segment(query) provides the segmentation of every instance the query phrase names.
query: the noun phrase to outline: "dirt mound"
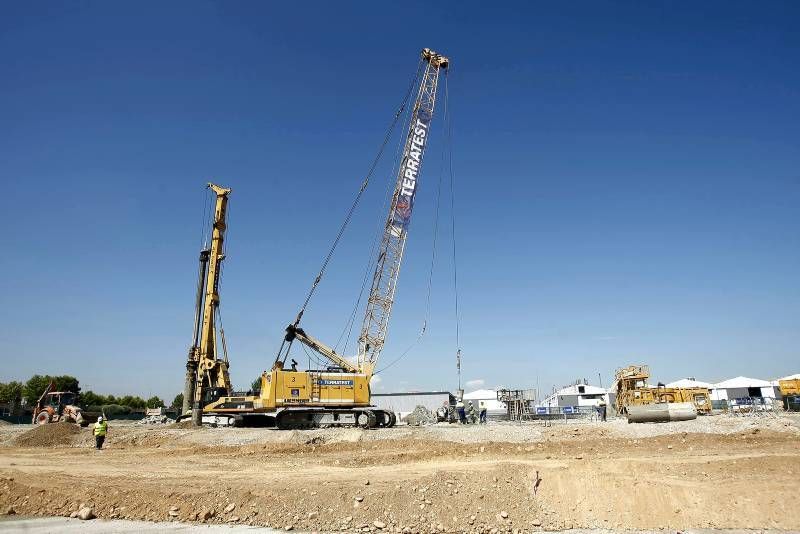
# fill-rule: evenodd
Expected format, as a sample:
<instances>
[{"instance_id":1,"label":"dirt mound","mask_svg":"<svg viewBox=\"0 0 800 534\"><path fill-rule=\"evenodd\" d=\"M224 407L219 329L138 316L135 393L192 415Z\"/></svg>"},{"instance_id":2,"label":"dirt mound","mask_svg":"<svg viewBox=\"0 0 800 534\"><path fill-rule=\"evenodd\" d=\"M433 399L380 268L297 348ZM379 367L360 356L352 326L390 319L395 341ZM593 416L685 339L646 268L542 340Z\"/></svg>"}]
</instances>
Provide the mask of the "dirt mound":
<instances>
[{"instance_id":1,"label":"dirt mound","mask_svg":"<svg viewBox=\"0 0 800 534\"><path fill-rule=\"evenodd\" d=\"M171 425L171 428L186 429L195 429L197 428L190 419L185 419L187 420L180 421L175 423Z\"/></svg>"},{"instance_id":2,"label":"dirt mound","mask_svg":"<svg viewBox=\"0 0 800 534\"><path fill-rule=\"evenodd\" d=\"M72 423L60 422L40 425L22 434L14 440L14 445L22 447L52 447L62 445L71 445L73 436L80 433L80 427Z\"/></svg>"}]
</instances>

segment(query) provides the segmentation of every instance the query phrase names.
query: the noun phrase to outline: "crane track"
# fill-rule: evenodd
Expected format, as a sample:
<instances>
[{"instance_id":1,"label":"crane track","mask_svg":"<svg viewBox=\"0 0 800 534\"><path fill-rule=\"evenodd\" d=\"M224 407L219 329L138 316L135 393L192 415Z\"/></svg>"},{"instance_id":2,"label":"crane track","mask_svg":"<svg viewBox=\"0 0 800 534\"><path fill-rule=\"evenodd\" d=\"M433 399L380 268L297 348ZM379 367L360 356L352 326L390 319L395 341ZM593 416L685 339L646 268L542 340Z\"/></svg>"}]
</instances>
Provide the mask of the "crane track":
<instances>
[{"instance_id":1,"label":"crane track","mask_svg":"<svg viewBox=\"0 0 800 534\"><path fill-rule=\"evenodd\" d=\"M310 408L291 408L283 410L275 416L276 426L280 429L296 429L321 428L339 426L348 426L366 428L386 428L393 427L396 423L396 416L394 412L373 407L357 408Z\"/></svg>"}]
</instances>

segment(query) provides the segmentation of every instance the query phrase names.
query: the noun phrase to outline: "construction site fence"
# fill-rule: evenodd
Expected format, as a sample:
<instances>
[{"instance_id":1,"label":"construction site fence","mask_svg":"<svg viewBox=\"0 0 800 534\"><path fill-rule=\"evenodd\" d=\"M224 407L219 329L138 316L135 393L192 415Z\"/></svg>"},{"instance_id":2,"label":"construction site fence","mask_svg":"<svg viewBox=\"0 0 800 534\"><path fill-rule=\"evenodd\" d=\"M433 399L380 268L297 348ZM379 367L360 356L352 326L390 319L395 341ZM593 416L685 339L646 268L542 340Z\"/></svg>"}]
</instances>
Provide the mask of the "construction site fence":
<instances>
[{"instance_id":1,"label":"construction site fence","mask_svg":"<svg viewBox=\"0 0 800 534\"><path fill-rule=\"evenodd\" d=\"M740 415L774 415L783 410L783 403L780 399L757 397L742 397L744 398L731 399L727 400L724 411L731 415L737 416Z\"/></svg>"},{"instance_id":2,"label":"construction site fence","mask_svg":"<svg viewBox=\"0 0 800 534\"><path fill-rule=\"evenodd\" d=\"M599 420L601 417L596 407L590 406L531 406L528 413L523 414L516 420L533 421L565 422L576 421L586 421ZM608 419L614 417L613 411L607 408L606 413Z\"/></svg>"}]
</instances>

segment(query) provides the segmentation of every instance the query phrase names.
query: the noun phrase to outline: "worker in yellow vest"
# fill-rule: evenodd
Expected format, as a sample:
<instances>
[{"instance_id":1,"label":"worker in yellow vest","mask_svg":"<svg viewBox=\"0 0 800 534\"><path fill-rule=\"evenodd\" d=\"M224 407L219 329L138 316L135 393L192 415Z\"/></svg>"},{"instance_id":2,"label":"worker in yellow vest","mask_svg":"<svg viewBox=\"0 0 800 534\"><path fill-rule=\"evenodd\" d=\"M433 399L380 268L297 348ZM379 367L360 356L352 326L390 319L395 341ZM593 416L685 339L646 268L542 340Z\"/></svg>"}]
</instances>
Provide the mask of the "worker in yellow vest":
<instances>
[{"instance_id":1,"label":"worker in yellow vest","mask_svg":"<svg viewBox=\"0 0 800 534\"><path fill-rule=\"evenodd\" d=\"M108 428L108 424L103 416L99 416L94 426L94 433L96 445L96 450L101 450L107 433Z\"/></svg>"}]
</instances>

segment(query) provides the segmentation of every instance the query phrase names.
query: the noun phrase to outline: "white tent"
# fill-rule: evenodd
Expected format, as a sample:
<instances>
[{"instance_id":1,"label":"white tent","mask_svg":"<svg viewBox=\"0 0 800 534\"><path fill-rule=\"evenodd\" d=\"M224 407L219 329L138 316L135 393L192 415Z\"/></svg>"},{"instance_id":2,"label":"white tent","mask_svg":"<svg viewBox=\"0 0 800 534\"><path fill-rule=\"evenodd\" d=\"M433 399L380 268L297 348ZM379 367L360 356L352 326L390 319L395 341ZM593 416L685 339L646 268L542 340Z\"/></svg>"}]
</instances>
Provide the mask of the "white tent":
<instances>
[{"instance_id":1,"label":"white tent","mask_svg":"<svg viewBox=\"0 0 800 534\"><path fill-rule=\"evenodd\" d=\"M791 375L780 378L777 380L796 380L800 379L800 374L793 374L795 375Z\"/></svg>"},{"instance_id":2,"label":"white tent","mask_svg":"<svg viewBox=\"0 0 800 534\"><path fill-rule=\"evenodd\" d=\"M696 380L692 378L686 378L665 384L667 388L705 388L710 389L713 387L711 383L704 382Z\"/></svg>"},{"instance_id":3,"label":"white tent","mask_svg":"<svg viewBox=\"0 0 800 534\"><path fill-rule=\"evenodd\" d=\"M712 385L712 400L731 400L749 397L772 398L777 398L779 393L776 394L776 389L770 381L739 376Z\"/></svg>"}]
</instances>

